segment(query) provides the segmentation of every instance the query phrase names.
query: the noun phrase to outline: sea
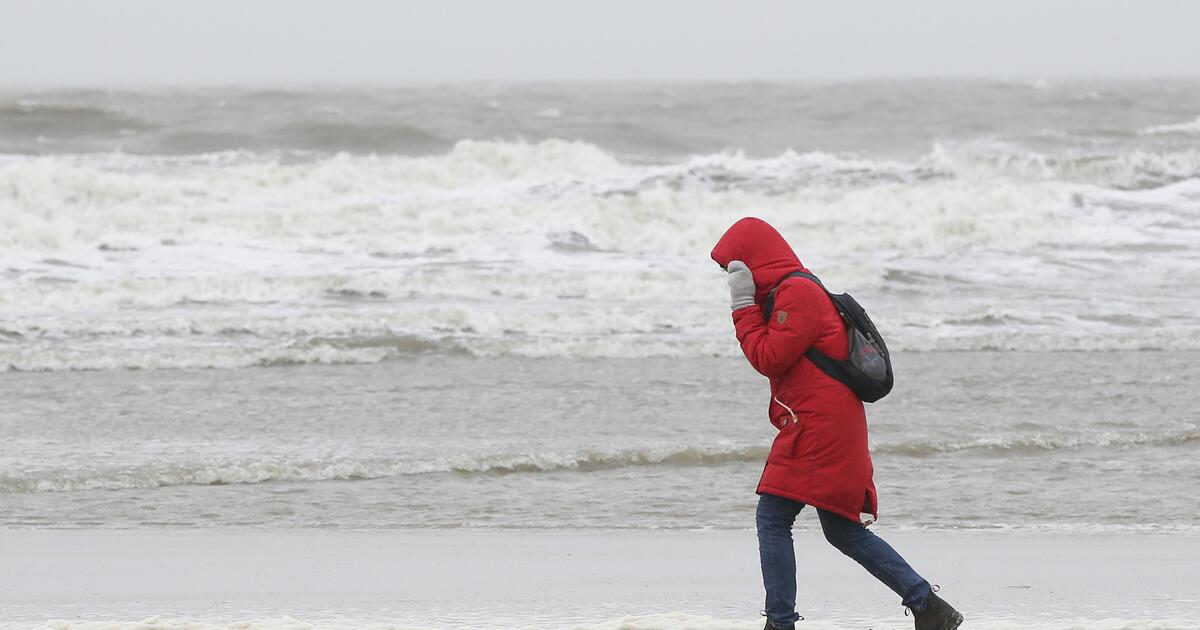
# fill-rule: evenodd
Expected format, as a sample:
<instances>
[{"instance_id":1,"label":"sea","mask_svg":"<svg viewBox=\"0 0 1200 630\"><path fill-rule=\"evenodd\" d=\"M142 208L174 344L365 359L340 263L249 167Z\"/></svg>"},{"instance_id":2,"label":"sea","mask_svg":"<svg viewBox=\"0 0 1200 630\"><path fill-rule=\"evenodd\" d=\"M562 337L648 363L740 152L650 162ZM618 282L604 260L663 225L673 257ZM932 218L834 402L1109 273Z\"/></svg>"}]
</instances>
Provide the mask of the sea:
<instances>
[{"instance_id":1,"label":"sea","mask_svg":"<svg viewBox=\"0 0 1200 630\"><path fill-rule=\"evenodd\" d=\"M1198 535L1196 487L1200 487L1200 150L1200 79L1128 81L916 81L527 84L85 90L0 89L0 529L274 529L571 531L752 530L756 481L775 430L766 422L767 384L743 360L732 331L725 275L708 255L723 230L744 215L769 220L832 290L849 292L870 312L894 355L896 390L867 410L882 526L895 531L999 531Z\"/></svg>"}]
</instances>

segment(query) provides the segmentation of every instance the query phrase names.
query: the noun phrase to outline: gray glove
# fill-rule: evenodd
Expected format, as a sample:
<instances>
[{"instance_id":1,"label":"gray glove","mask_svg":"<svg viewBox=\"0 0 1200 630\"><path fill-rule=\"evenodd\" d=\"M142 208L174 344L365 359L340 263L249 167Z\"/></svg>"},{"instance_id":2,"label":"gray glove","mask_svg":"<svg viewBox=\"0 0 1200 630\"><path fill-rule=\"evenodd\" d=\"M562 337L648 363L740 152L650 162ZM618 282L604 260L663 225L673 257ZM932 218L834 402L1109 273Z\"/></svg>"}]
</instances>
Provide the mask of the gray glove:
<instances>
[{"instance_id":1,"label":"gray glove","mask_svg":"<svg viewBox=\"0 0 1200 630\"><path fill-rule=\"evenodd\" d=\"M752 273L743 261L735 260L728 263L726 269L728 273L728 279L731 301L731 310L735 311L755 305L755 295L756 289Z\"/></svg>"}]
</instances>

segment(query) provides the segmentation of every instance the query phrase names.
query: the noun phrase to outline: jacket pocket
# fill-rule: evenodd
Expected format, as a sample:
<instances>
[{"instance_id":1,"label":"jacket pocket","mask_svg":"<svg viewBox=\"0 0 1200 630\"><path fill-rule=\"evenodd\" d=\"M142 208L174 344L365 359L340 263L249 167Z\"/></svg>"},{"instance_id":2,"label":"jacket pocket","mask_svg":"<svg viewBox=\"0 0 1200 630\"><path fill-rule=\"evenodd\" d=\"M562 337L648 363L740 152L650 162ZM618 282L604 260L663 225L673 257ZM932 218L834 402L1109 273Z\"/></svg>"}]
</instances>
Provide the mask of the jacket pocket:
<instances>
[{"instance_id":1,"label":"jacket pocket","mask_svg":"<svg viewBox=\"0 0 1200 630\"><path fill-rule=\"evenodd\" d=\"M778 416L784 419L788 424L795 425L799 423L799 418L794 410L790 406L785 403L776 395L772 397L773 403L779 408L783 410L784 414L780 415L776 413L772 414L774 420L774 416Z\"/></svg>"},{"instance_id":2,"label":"jacket pocket","mask_svg":"<svg viewBox=\"0 0 1200 630\"><path fill-rule=\"evenodd\" d=\"M798 460L802 456L802 448L807 416L802 412L798 413L776 395L773 399L774 404L783 411L780 433L788 433L787 440L789 448L785 449L786 456L793 460Z\"/></svg>"}]
</instances>

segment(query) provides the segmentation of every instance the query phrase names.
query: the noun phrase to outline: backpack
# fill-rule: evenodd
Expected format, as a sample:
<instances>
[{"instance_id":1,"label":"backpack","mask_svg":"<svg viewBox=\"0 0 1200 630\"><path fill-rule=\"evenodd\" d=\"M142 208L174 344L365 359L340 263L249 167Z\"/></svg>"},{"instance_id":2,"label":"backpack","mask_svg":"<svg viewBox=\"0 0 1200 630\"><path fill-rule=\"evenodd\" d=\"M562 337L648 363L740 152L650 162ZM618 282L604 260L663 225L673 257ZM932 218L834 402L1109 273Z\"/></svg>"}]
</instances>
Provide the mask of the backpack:
<instances>
[{"instance_id":1,"label":"backpack","mask_svg":"<svg viewBox=\"0 0 1200 630\"><path fill-rule=\"evenodd\" d=\"M848 294L831 294L817 277L811 274L797 271L785 275L770 292L761 306L765 322L769 320L774 308L775 293L784 280L795 277L803 277L817 284L829 296L846 326L849 340L849 353L846 361L834 360L811 346L804 355L826 374L847 386L864 402L875 402L888 394L893 386L893 372L889 354L883 339L863 308Z\"/></svg>"}]
</instances>

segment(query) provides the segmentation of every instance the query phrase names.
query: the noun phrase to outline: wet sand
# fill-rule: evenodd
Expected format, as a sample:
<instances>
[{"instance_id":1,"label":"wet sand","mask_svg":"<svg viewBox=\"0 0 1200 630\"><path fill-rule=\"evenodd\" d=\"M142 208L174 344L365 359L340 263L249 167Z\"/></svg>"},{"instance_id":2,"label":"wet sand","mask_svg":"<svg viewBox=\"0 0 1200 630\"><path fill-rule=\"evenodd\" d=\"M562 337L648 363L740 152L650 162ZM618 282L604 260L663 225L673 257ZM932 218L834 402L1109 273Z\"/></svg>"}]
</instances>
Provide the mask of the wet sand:
<instances>
[{"instance_id":1,"label":"wet sand","mask_svg":"<svg viewBox=\"0 0 1200 630\"><path fill-rule=\"evenodd\" d=\"M176 627L164 619L219 624L268 618L254 627L297 627L299 621L322 626L357 626L382 623L421 628L757 628L761 596L755 539L752 531L328 530L8 530L0 531L0 625L6 628L31 627L52 619L82 622L119 621L105 628ZM968 616L969 628L1200 628L1200 536L1158 534L887 531L877 530ZM816 530L797 531L801 612L807 628L911 628L896 597L849 560L828 546ZM134 623L157 616L159 625Z\"/></svg>"}]
</instances>

